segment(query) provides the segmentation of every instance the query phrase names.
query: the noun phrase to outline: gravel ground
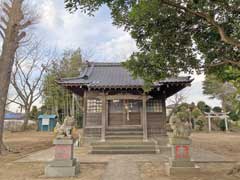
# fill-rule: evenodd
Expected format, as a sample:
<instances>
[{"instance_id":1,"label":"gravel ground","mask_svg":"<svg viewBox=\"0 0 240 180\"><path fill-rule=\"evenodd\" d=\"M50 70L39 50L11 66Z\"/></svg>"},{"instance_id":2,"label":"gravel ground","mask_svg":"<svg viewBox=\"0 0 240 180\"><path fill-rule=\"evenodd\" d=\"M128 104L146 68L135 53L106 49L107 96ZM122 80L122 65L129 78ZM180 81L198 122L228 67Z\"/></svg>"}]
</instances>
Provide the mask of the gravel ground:
<instances>
[{"instance_id":1,"label":"gravel ground","mask_svg":"<svg viewBox=\"0 0 240 180\"><path fill-rule=\"evenodd\" d=\"M71 179L94 180L105 180L117 179L118 176L120 179L141 180L238 180L240 177L231 176L227 175L228 170L233 167L234 163L224 163L221 161L232 161L230 160L240 161L240 133L195 133L192 135L193 143L193 160L205 162L197 164L201 167L201 173L191 177L187 175L180 177L169 177L165 175L165 169L164 162L166 162L168 158L167 154L145 155L92 155L88 154L90 148L84 147L76 150L75 155L80 160L81 164L80 166L81 172L77 178L61 178L65 180ZM42 177L45 165L44 161L51 160L53 153L52 144L53 134L49 133L33 132L15 133L5 133L5 143L19 153L11 153L4 156L0 156L0 179L17 180L37 180L50 179ZM216 161L216 163L206 163L208 161L212 162ZM113 174L114 175L109 174L109 169Z\"/></svg>"}]
</instances>

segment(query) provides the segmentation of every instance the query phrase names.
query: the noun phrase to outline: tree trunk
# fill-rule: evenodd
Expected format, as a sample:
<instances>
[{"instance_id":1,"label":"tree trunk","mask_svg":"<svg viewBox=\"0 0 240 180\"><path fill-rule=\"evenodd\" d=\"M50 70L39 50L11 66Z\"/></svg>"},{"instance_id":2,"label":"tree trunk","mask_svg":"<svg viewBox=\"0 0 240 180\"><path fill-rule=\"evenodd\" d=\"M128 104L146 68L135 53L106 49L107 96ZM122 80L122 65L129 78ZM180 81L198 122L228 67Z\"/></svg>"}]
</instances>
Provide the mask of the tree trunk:
<instances>
[{"instance_id":1,"label":"tree trunk","mask_svg":"<svg viewBox=\"0 0 240 180\"><path fill-rule=\"evenodd\" d=\"M26 33L22 30L26 28L29 23L29 22L23 25L21 23L24 19L24 15L22 10L22 6L23 0L13 0L9 2L11 4L4 4L4 11L5 15L3 15L0 17L5 27L1 26L0 31L1 29L1 35L3 39L0 60L0 153L2 153L2 147L4 147L3 142L4 117L8 92L10 81L14 59L15 54L20 42L26 35Z\"/></svg>"},{"instance_id":2,"label":"tree trunk","mask_svg":"<svg viewBox=\"0 0 240 180\"><path fill-rule=\"evenodd\" d=\"M30 113L30 109L28 108L26 108L25 111L25 115L24 122L22 128L23 131L27 130L29 118Z\"/></svg>"},{"instance_id":3,"label":"tree trunk","mask_svg":"<svg viewBox=\"0 0 240 180\"><path fill-rule=\"evenodd\" d=\"M2 59L0 59L0 94L0 153L2 153L2 151L1 150L4 149L3 140L4 122L5 110L7 98L10 81L11 73L13 62L13 60L5 59L5 62L3 57ZM6 57L11 57L10 55L8 56L6 54ZM7 60L9 61L6 61Z\"/></svg>"}]
</instances>

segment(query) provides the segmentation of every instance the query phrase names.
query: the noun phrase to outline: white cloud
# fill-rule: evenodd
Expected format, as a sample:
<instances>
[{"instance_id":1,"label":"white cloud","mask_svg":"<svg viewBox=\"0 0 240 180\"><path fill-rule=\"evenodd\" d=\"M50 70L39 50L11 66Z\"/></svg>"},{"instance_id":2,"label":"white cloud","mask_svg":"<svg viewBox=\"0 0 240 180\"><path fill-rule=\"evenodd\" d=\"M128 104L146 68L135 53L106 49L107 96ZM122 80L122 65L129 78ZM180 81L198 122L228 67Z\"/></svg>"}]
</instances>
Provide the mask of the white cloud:
<instances>
[{"instance_id":1,"label":"white cloud","mask_svg":"<svg viewBox=\"0 0 240 180\"><path fill-rule=\"evenodd\" d=\"M64 24L64 22L61 15L59 15L58 11L59 11L56 7L53 1L44 1L41 6L40 8L41 10L40 16L41 20L40 23L44 26L48 28L50 31L50 29L54 30L57 26L57 28L61 28Z\"/></svg>"},{"instance_id":2,"label":"white cloud","mask_svg":"<svg viewBox=\"0 0 240 180\"><path fill-rule=\"evenodd\" d=\"M118 37L104 43L98 47L97 48L98 55L100 59L100 60L113 61L122 61L128 59L134 51L137 51L137 47L135 42L128 33L123 33L122 35Z\"/></svg>"},{"instance_id":3,"label":"white cloud","mask_svg":"<svg viewBox=\"0 0 240 180\"><path fill-rule=\"evenodd\" d=\"M63 2L59 2L58 0L51 0L53 1L46 2L41 5L42 9L41 12L41 22L39 25L39 31L46 40L47 43L55 47L59 50L81 48L84 50L90 49L96 51L95 59L102 59L103 56L109 57L109 55L105 53L103 54L98 51L104 49L108 52L112 54L113 50L110 50L110 47L114 42L121 43L121 45L115 46L117 51L115 51L115 55L110 57L128 57L124 54L130 54L135 48L135 44L127 32L124 32L123 29L113 26L109 10L105 7L101 8L95 15L94 17L90 17L78 11L78 12L71 14L65 10ZM130 48L127 52L126 48L127 48ZM115 47L111 47L113 49Z\"/></svg>"}]
</instances>

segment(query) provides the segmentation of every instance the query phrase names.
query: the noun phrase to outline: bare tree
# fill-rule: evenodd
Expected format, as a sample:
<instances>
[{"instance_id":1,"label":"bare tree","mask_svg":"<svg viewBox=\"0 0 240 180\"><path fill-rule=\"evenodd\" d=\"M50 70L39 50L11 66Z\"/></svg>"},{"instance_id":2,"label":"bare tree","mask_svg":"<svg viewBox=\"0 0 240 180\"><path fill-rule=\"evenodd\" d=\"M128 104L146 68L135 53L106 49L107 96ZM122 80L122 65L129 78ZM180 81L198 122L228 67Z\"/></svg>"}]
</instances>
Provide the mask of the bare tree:
<instances>
[{"instance_id":1,"label":"bare tree","mask_svg":"<svg viewBox=\"0 0 240 180\"><path fill-rule=\"evenodd\" d=\"M0 37L3 39L1 52L0 57L0 114L0 155L5 147L3 143L3 135L4 119L5 109L7 98L10 81L12 69L14 62L14 58L16 51L20 45L20 44L26 35L26 28L32 25L34 20L28 15L24 12L23 4L24 0L4 0L2 4L1 10L0 21Z\"/></svg>"},{"instance_id":2,"label":"bare tree","mask_svg":"<svg viewBox=\"0 0 240 180\"><path fill-rule=\"evenodd\" d=\"M171 117L176 111L178 106L182 103L183 103L186 98L182 93L178 93L176 94L170 98L168 100L171 106L171 110L172 109L168 115L167 118L168 123Z\"/></svg>"},{"instance_id":3,"label":"bare tree","mask_svg":"<svg viewBox=\"0 0 240 180\"><path fill-rule=\"evenodd\" d=\"M43 77L52 59L52 55L43 48L40 41L34 41L31 43L29 45L19 49L16 54L15 59L11 80L11 86L14 90L16 94L14 98L8 98L8 102L17 104L23 107L25 113L25 117L23 126L23 130L25 130L28 124L31 109L33 105L42 95L43 90L42 83Z\"/></svg>"}]
</instances>

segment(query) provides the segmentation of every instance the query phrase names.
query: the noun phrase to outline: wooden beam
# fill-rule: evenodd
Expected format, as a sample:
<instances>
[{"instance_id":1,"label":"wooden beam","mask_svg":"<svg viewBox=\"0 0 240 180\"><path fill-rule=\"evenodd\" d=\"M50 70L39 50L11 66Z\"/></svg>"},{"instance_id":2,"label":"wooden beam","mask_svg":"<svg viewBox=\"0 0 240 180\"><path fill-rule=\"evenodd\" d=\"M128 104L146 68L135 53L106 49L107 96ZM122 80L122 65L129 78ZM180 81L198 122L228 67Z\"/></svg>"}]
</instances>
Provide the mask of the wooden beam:
<instances>
[{"instance_id":1,"label":"wooden beam","mask_svg":"<svg viewBox=\"0 0 240 180\"><path fill-rule=\"evenodd\" d=\"M101 125L97 125L93 126L94 125L90 126L85 126L85 129L101 129L103 127Z\"/></svg>"},{"instance_id":2,"label":"wooden beam","mask_svg":"<svg viewBox=\"0 0 240 180\"><path fill-rule=\"evenodd\" d=\"M147 103L146 105L147 101L147 96L145 95L143 96L142 97L143 109L142 114L143 132L143 141L148 141L148 137L147 126Z\"/></svg>"},{"instance_id":3,"label":"wooden beam","mask_svg":"<svg viewBox=\"0 0 240 180\"><path fill-rule=\"evenodd\" d=\"M124 94L119 94L117 95L109 95L105 98L108 100L121 99L125 100L123 99L141 100L142 100L143 95L142 97L142 95L138 95Z\"/></svg>"}]
</instances>

